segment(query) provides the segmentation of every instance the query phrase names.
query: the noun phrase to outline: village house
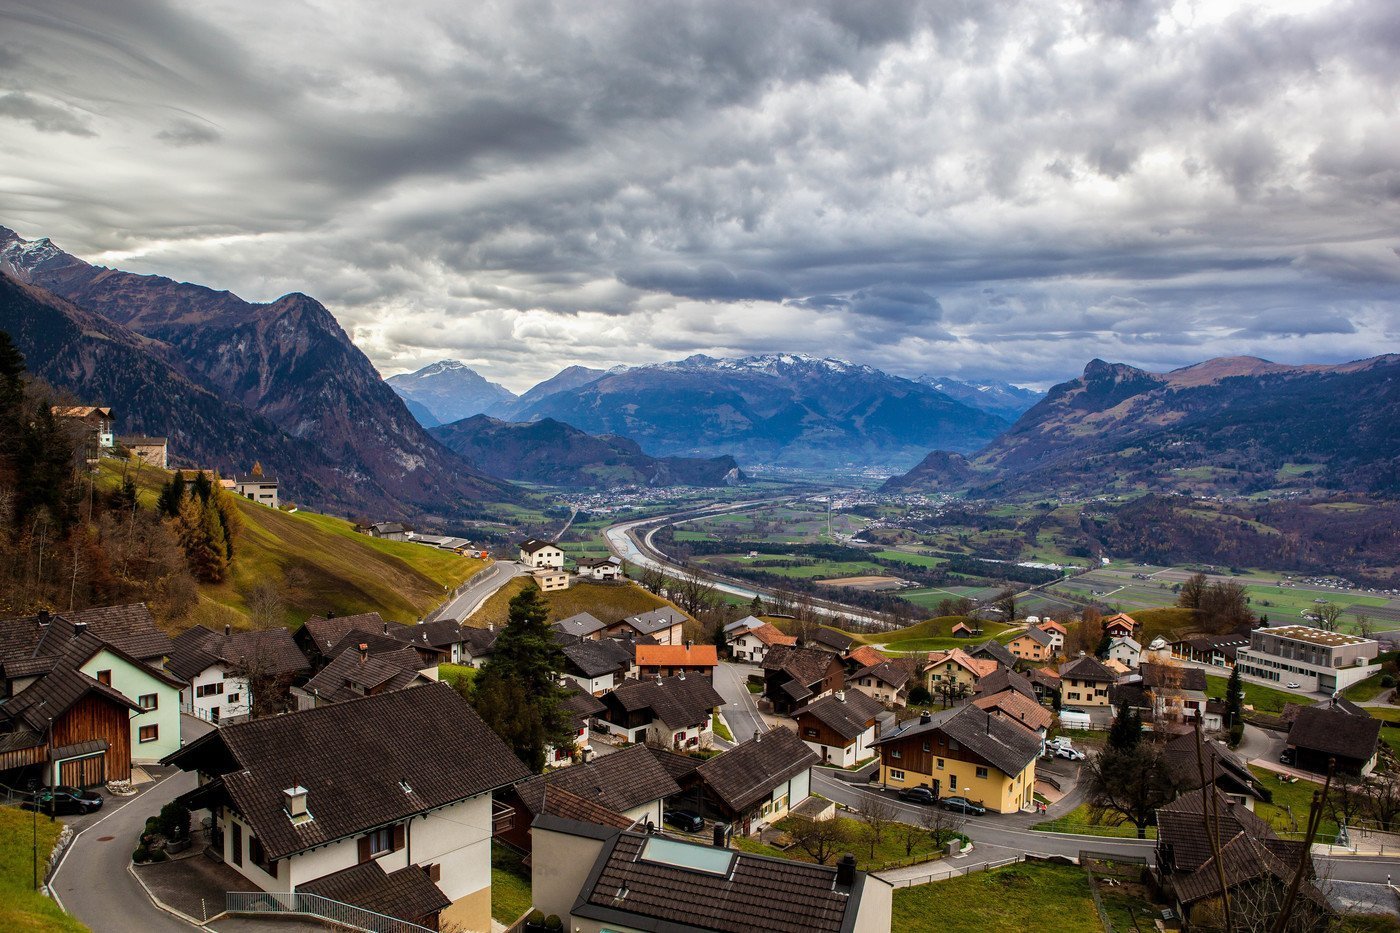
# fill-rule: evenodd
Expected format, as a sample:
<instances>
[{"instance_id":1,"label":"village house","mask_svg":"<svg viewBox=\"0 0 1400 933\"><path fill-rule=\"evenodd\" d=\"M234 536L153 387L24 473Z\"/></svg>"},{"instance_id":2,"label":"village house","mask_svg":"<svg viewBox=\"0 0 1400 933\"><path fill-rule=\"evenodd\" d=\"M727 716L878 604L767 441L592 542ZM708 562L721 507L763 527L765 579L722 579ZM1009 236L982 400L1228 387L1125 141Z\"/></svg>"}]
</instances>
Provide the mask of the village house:
<instances>
[{"instance_id":1,"label":"village house","mask_svg":"<svg viewBox=\"0 0 1400 933\"><path fill-rule=\"evenodd\" d=\"M635 745L597 758L587 763L533 777L512 787L501 795L501 800L516 811L510 830L502 835L504 841L527 853L532 851L531 822L545 810L546 797L557 792L564 792L593 803L624 817L629 825L662 827L664 800L680 792L681 788L659 762L654 750L644 745Z\"/></svg>"},{"instance_id":2,"label":"village house","mask_svg":"<svg viewBox=\"0 0 1400 933\"><path fill-rule=\"evenodd\" d=\"M351 633L374 634L386 634L389 626L376 611L348 616L334 617L312 616L294 633L293 637L299 648L315 668L328 663L332 656L331 651Z\"/></svg>"},{"instance_id":3,"label":"village house","mask_svg":"<svg viewBox=\"0 0 1400 933\"><path fill-rule=\"evenodd\" d=\"M1303 879L1295 904L1293 929L1325 929L1330 911L1325 897L1315 884L1310 854L1302 840L1282 840L1266 821L1213 788L1192 790L1156 811L1157 841L1153 870L1156 879L1181 922L1183 930L1219 928L1221 916L1222 875L1232 900L1238 905L1255 900L1281 905L1302 861ZM1214 850L1218 845L1222 865L1215 861Z\"/></svg>"},{"instance_id":4,"label":"village house","mask_svg":"<svg viewBox=\"0 0 1400 933\"><path fill-rule=\"evenodd\" d=\"M1012 690L1035 702L1039 702L1039 698L1030 679L1026 676L1008 668L999 668L978 681L974 689L974 696L988 696L997 694L1007 690Z\"/></svg>"},{"instance_id":5,"label":"village house","mask_svg":"<svg viewBox=\"0 0 1400 933\"><path fill-rule=\"evenodd\" d=\"M970 704L932 714L926 713L877 739L875 745L880 755L880 779L885 786L895 788L927 786L938 797L963 796L997 813L1014 813L1033 802L1036 761L1041 751L1040 738L1022 726Z\"/></svg>"},{"instance_id":6,"label":"village house","mask_svg":"<svg viewBox=\"0 0 1400 933\"><path fill-rule=\"evenodd\" d=\"M521 544L519 548L519 562L533 569L548 569L561 570L564 565L565 555L563 551L556 543L537 539L529 539Z\"/></svg>"},{"instance_id":7,"label":"village house","mask_svg":"<svg viewBox=\"0 0 1400 933\"><path fill-rule=\"evenodd\" d=\"M966 650L972 658L993 660L1005 668L1014 668L1019 660L1003 644L993 639L989 639Z\"/></svg>"},{"instance_id":8,"label":"village house","mask_svg":"<svg viewBox=\"0 0 1400 933\"><path fill-rule=\"evenodd\" d=\"M1217 730L1222 727L1218 720L1211 722L1207 716L1207 679L1203 671L1178 665L1148 662L1140 665L1138 671L1142 679L1142 686L1152 703L1152 720L1187 723L1200 716L1204 729Z\"/></svg>"},{"instance_id":9,"label":"village house","mask_svg":"<svg viewBox=\"0 0 1400 933\"><path fill-rule=\"evenodd\" d=\"M491 928L491 840L494 825L492 794L529 777L529 772L451 687L433 684L223 727L211 732L169 756L165 763L199 774L200 786L176 799L193 811L208 810L213 818L213 847L250 888L279 892L333 889L354 905L361 886L379 896L377 912L436 927L488 932ZM439 890L440 916L412 916L423 898L414 896L398 909L381 899L396 879L412 879L415 890L430 884ZM425 754L424 737L431 736L431 754Z\"/></svg>"},{"instance_id":10,"label":"village house","mask_svg":"<svg viewBox=\"0 0 1400 933\"><path fill-rule=\"evenodd\" d=\"M137 435L128 435L116 437L116 445L125 449L135 458L149 465L162 469L168 469L168 438Z\"/></svg>"},{"instance_id":11,"label":"village house","mask_svg":"<svg viewBox=\"0 0 1400 933\"><path fill-rule=\"evenodd\" d=\"M913 663L905 658L897 661L889 660L857 670L846 678L845 686L859 692L864 693L880 703L896 707L906 707L910 685L918 683Z\"/></svg>"},{"instance_id":12,"label":"village house","mask_svg":"<svg viewBox=\"0 0 1400 933\"><path fill-rule=\"evenodd\" d=\"M615 555L601 558L579 558L576 562L577 571L579 576L601 581L616 580L622 576L621 562Z\"/></svg>"},{"instance_id":13,"label":"village house","mask_svg":"<svg viewBox=\"0 0 1400 933\"><path fill-rule=\"evenodd\" d=\"M222 634L195 625L175 638L167 668L187 684L180 693L180 709L208 722L219 723L244 719L253 714L255 704L260 713L283 710L291 704L287 694L296 676L309 672L310 665L290 633L284 628L234 632L226 625ZM254 697L254 690L265 692L262 696Z\"/></svg>"},{"instance_id":14,"label":"village house","mask_svg":"<svg viewBox=\"0 0 1400 933\"><path fill-rule=\"evenodd\" d=\"M872 646L864 645L858 645L847 652L841 659L844 666L849 674L890 661L890 657L882 653Z\"/></svg>"},{"instance_id":15,"label":"village house","mask_svg":"<svg viewBox=\"0 0 1400 933\"><path fill-rule=\"evenodd\" d=\"M892 921L892 886L857 869L854 857L844 856L835 867L757 855L623 828L622 819L574 798L535 818L532 892L535 908L564 918L568 930L586 933L668 930L725 933L760 929L769 933L889 933ZM678 922L678 903L683 903L684 923Z\"/></svg>"},{"instance_id":16,"label":"village house","mask_svg":"<svg viewBox=\"0 0 1400 933\"><path fill-rule=\"evenodd\" d=\"M929 652L922 668L925 687L932 694L936 694L946 687L958 689L963 696L971 694L978 681L998 669L998 663L994 660L974 658L959 647L950 650Z\"/></svg>"},{"instance_id":17,"label":"village house","mask_svg":"<svg viewBox=\"0 0 1400 933\"><path fill-rule=\"evenodd\" d=\"M484 628L465 627L458 621L450 619L439 619L429 622L421 622L414 625L383 624L383 634L409 645L430 647L441 654L441 660L449 663L467 666L480 667L491 653L498 633L493 622Z\"/></svg>"},{"instance_id":18,"label":"village house","mask_svg":"<svg viewBox=\"0 0 1400 933\"><path fill-rule=\"evenodd\" d=\"M776 713L787 714L844 686L846 678L845 668L838 656L820 648L785 646L771 646L762 664L765 680L763 695Z\"/></svg>"},{"instance_id":19,"label":"village house","mask_svg":"<svg viewBox=\"0 0 1400 933\"><path fill-rule=\"evenodd\" d=\"M627 680L601 698L607 708L606 718L612 734L622 736L627 742L642 742L662 748L684 750L709 748L713 741L713 713L725 703L708 678L681 674L674 677L642 680Z\"/></svg>"},{"instance_id":20,"label":"village house","mask_svg":"<svg viewBox=\"0 0 1400 933\"><path fill-rule=\"evenodd\" d=\"M978 632L974 628L966 623L961 621L954 624L950 630L950 636L961 638L970 638L975 636Z\"/></svg>"},{"instance_id":21,"label":"village house","mask_svg":"<svg viewBox=\"0 0 1400 933\"><path fill-rule=\"evenodd\" d=\"M1250 810L1254 809L1257 802L1271 802L1272 794L1266 782L1261 782L1254 776L1246 762L1217 740L1205 738L1199 740L1194 730L1171 738L1163 747L1163 760L1170 772L1173 784L1181 790L1195 790L1202 786L1202 774L1225 796Z\"/></svg>"},{"instance_id":22,"label":"village house","mask_svg":"<svg viewBox=\"0 0 1400 933\"><path fill-rule=\"evenodd\" d=\"M436 667L447 661L449 656L448 650L433 647L424 640L409 641L402 637L407 627L391 623L385 623L384 630L377 632L354 631L348 633L331 647L326 656L332 660L345 651L353 649L362 650L362 646L368 648L371 654L381 654L411 652L417 656L416 668L425 671L432 669L428 676L437 679Z\"/></svg>"},{"instance_id":23,"label":"village house","mask_svg":"<svg viewBox=\"0 0 1400 933\"><path fill-rule=\"evenodd\" d=\"M1129 614L1119 613L1102 619L1102 626L1104 634L1111 639L1122 637L1134 637L1140 625Z\"/></svg>"},{"instance_id":24,"label":"village house","mask_svg":"<svg viewBox=\"0 0 1400 933\"><path fill-rule=\"evenodd\" d=\"M1374 770L1378 759L1379 737L1383 723L1367 714L1359 715L1325 705L1300 708L1288 734L1285 747L1291 751L1295 767L1318 774L1327 774L1329 760L1335 760L1337 773L1363 778Z\"/></svg>"},{"instance_id":25,"label":"village house","mask_svg":"<svg viewBox=\"0 0 1400 933\"><path fill-rule=\"evenodd\" d=\"M71 667L136 703L140 711L129 720L131 759L136 764L153 763L180 746L179 701L182 682L163 668L163 662L172 642L157 628L144 603L59 614L44 613L0 622L0 702L17 695L52 670Z\"/></svg>"},{"instance_id":26,"label":"village house","mask_svg":"<svg viewBox=\"0 0 1400 933\"><path fill-rule=\"evenodd\" d=\"M235 476L234 481L234 489L236 493L259 504L273 508L278 508L280 503L278 494L279 484L276 478L254 473Z\"/></svg>"},{"instance_id":27,"label":"village house","mask_svg":"<svg viewBox=\"0 0 1400 933\"><path fill-rule=\"evenodd\" d=\"M811 750L820 757L821 763L845 768L875 756L872 744L875 740L880 716L886 711L879 702L861 691L851 690L836 692L802 708L793 716L798 734Z\"/></svg>"},{"instance_id":28,"label":"village house","mask_svg":"<svg viewBox=\"0 0 1400 933\"><path fill-rule=\"evenodd\" d=\"M303 685L290 688L298 709L302 710L427 684L436 681L436 668L430 668L432 675L419 669L420 655L407 645L391 651L372 654L366 642L357 647L343 649L320 671Z\"/></svg>"},{"instance_id":29,"label":"village house","mask_svg":"<svg viewBox=\"0 0 1400 933\"><path fill-rule=\"evenodd\" d=\"M770 623L764 622L751 615L725 626L724 630L727 644L732 658L739 663L761 664L766 656L769 649L775 645L796 646L797 637L787 635Z\"/></svg>"},{"instance_id":30,"label":"village house","mask_svg":"<svg viewBox=\"0 0 1400 933\"><path fill-rule=\"evenodd\" d=\"M112 408L103 406L52 406L51 411L54 418L68 425L75 425L82 434L84 455L89 462L94 462L114 447L115 443L114 429L115 416Z\"/></svg>"},{"instance_id":31,"label":"village house","mask_svg":"<svg viewBox=\"0 0 1400 933\"><path fill-rule=\"evenodd\" d=\"M1054 719L1052 713L1037 702L1014 689L1009 688L995 693L983 694L973 698L971 702L974 706L1023 728L1035 735L1040 743L1040 754L1044 753L1045 741Z\"/></svg>"},{"instance_id":32,"label":"village house","mask_svg":"<svg viewBox=\"0 0 1400 933\"><path fill-rule=\"evenodd\" d=\"M402 541L407 539L408 530L404 525L398 522L380 522L369 525L367 532L370 536L386 540Z\"/></svg>"},{"instance_id":33,"label":"village house","mask_svg":"<svg viewBox=\"0 0 1400 933\"><path fill-rule=\"evenodd\" d=\"M596 640L602 638L609 626L589 613L585 611L556 622L551 626L555 631L572 637Z\"/></svg>"},{"instance_id":34,"label":"village house","mask_svg":"<svg viewBox=\"0 0 1400 933\"><path fill-rule=\"evenodd\" d=\"M569 589L570 578L569 574L561 569L545 567L531 569L531 577L542 592L557 592Z\"/></svg>"},{"instance_id":35,"label":"village house","mask_svg":"<svg viewBox=\"0 0 1400 933\"><path fill-rule=\"evenodd\" d=\"M600 696L614 689L635 671L634 646L620 639L571 639L567 636L555 636L565 639L561 649L565 658L565 676L572 680L583 691L595 697Z\"/></svg>"},{"instance_id":36,"label":"village house","mask_svg":"<svg viewBox=\"0 0 1400 933\"><path fill-rule=\"evenodd\" d=\"M1173 658L1207 664L1225 668L1234 668L1238 650L1250 646L1250 629L1219 635L1199 635L1186 637L1170 643L1170 653Z\"/></svg>"},{"instance_id":37,"label":"village house","mask_svg":"<svg viewBox=\"0 0 1400 933\"><path fill-rule=\"evenodd\" d=\"M1142 651L1141 645L1130 636L1122 636L1111 639L1107 655L1109 660L1116 661L1129 670L1136 668L1141 661Z\"/></svg>"},{"instance_id":38,"label":"village house","mask_svg":"<svg viewBox=\"0 0 1400 933\"><path fill-rule=\"evenodd\" d=\"M1049 633L1032 627L1012 638L1006 645L1009 652L1018 660L1036 663L1044 662L1054 656L1053 644L1054 640Z\"/></svg>"},{"instance_id":39,"label":"village house","mask_svg":"<svg viewBox=\"0 0 1400 933\"><path fill-rule=\"evenodd\" d=\"M668 677L683 673L711 678L718 663L717 648L711 644L694 645L688 642L683 645L647 645L639 643L635 645L635 658L638 678Z\"/></svg>"},{"instance_id":40,"label":"village house","mask_svg":"<svg viewBox=\"0 0 1400 933\"><path fill-rule=\"evenodd\" d=\"M1026 672L1026 678L1031 684L1036 694L1037 700L1043 704L1053 704L1054 699L1060 695L1061 679L1056 670L1049 668L1033 668Z\"/></svg>"},{"instance_id":41,"label":"village house","mask_svg":"<svg viewBox=\"0 0 1400 933\"><path fill-rule=\"evenodd\" d=\"M546 767L555 769L569 767L576 763L589 761L594 752L590 744L590 720L606 713L606 706L593 695L585 692L565 680L566 695L562 705L572 716L574 728L574 739L569 744L558 746L547 744L545 748Z\"/></svg>"},{"instance_id":42,"label":"village house","mask_svg":"<svg viewBox=\"0 0 1400 933\"><path fill-rule=\"evenodd\" d=\"M688 618L676 608L664 606L657 609L622 619L608 627L605 634L610 635L621 635L634 638L649 637L658 644L669 645L681 644L684 638L683 625Z\"/></svg>"},{"instance_id":43,"label":"village house","mask_svg":"<svg viewBox=\"0 0 1400 933\"><path fill-rule=\"evenodd\" d=\"M767 732L758 732L749 740L698 765L695 775L703 792L705 815L729 824L741 835L752 835L781 819L808 799L811 787L811 767L819 762L817 755L793 732L783 727L777 727Z\"/></svg>"},{"instance_id":44,"label":"village house","mask_svg":"<svg viewBox=\"0 0 1400 933\"><path fill-rule=\"evenodd\" d=\"M842 631L819 625L811 628L802 644L803 647L817 647L839 654L843 654L850 650L856 643L853 637Z\"/></svg>"},{"instance_id":45,"label":"village house","mask_svg":"<svg viewBox=\"0 0 1400 933\"><path fill-rule=\"evenodd\" d=\"M1063 664L1059 667L1060 687L1060 701L1063 706L1084 707L1106 707L1110 705L1109 688L1117 681L1117 676L1093 656L1083 655Z\"/></svg>"}]
</instances>

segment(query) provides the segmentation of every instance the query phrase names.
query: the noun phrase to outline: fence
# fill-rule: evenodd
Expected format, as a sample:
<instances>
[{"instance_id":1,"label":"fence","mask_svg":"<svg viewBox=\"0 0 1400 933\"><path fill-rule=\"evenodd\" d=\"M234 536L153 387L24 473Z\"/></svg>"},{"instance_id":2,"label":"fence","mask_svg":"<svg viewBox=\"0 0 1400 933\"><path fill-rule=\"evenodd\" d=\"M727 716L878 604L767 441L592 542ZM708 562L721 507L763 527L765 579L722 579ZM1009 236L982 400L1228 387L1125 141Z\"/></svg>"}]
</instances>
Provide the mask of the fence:
<instances>
[{"instance_id":1,"label":"fence","mask_svg":"<svg viewBox=\"0 0 1400 933\"><path fill-rule=\"evenodd\" d=\"M1022 854L1000 860L961 867L954 867L944 871L931 873L925 876L888 882L895 888L904 888L923 885L936 880L944 880L967 875L972 873L1000 868L1026 861L1026 855Z\"/></svg>"},{"instance_id":2,"label":"fence","mask_svg":"<svg viewBox=\"0 0 1400 933\"><path fill-rule=\"evenodd\" d=\"M317 918L342 927L367 933L433 933L426 927L317 895L300 893L264 892L227 892L225 911L231 914L277 914L285 916L305 916Z\"/></svg>"}]
</instances>

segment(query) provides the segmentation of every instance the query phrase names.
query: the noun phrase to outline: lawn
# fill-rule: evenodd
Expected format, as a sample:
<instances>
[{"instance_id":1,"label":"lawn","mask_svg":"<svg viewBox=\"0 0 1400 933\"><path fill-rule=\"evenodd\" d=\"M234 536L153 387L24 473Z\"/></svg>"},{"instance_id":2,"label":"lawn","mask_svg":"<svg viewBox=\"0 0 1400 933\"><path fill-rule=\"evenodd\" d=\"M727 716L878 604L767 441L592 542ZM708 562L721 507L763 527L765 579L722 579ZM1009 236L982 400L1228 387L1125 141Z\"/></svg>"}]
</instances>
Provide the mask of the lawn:
<instances>
[{"instance_id":1,"label":"lawn","mask_svg":"<svg viewBox=\"0 0 1400 933\"><path fill-rule=\"evenodd\" d=\"M62 911L55 902L33 890L33 848L32 841L33 815L12 807L0 807L0 929L8 931L87 931L86 927ZM45 869L47 860L62 827L62 822L52 822L41 816L37 821L40 881Z\"/></svg>"},{"instance_id":2,"label":"lawn","mask_svg":"<svg viewBox=\"0 0 1400 933\"><path fill-rule=\"evenodd\" d=\"M912 858L933 858L938 856L940 850L933 845L931 837L923 832L910 855L906 855L904 843L897 833L894 823L885 829L881 841L875 845L872 858L870 846L863 834L867 824L846 816L834 818L848 833L851 841L840 847L840 851L849 851L856 856L860 870L875 870L893 863L907 861ZM751 853L798 861L813 862L816 861L798 846L793 846L784 851L751 838L735 835L734 848ZM780 829L786 829L790 821L782 820L775 825Z\"/></svg>"},{"instance_id":3,"label":"lawn","mask_svg":"<svg viewBox=\"0 0 1400 933\"><path fill-rule=\"evenodd\" d=\"M724 740L733 743L734 737L725 720L722 713L717 713L712 717L713 725L713 730L716 736Z\"/></svg>"},{"instance_id":4,"label":"lawn","mask_svg":"<svg viewBox=\"0 0 1400 933\"><path fill-rule=\"evenodd\" d=\"M1347 688L1342 692L1345 698L1354 702L1365 702L1373 700L1384 691L1392 689L1381 684L1381 679L1385 674L1375 674Z\"/></svg>"},{"instance_id":5,"label":"lawn","mask_svg":"<svg viewBox=\"0 0 1400 933\"><path fill-rule=\"evenodd\" d=\"M927 568L937 567L946 562L946 558L940 558L897 550L882 550L874 552L874 556L886 560L894 561Z\"/></svg>"},{"instance_id":6,"label":"lawn","mask_svg":"<svg viewBox=\"0 0 1400 933\"><path fill-rule=\"evenodd\" d=\"M1263 686L1246 680L1242 682L1245 704L1253 706L1256 711L1276 715L1282 712L1284 705L1288 703L1311 704L1313 700L1311 696ZM1225 698L1227 689L1228 677L1207 674L1208 694L1214 698Z\"/></svg>"},{"instance_id":7,"label":"lawn","mask_svg":"<svg viewBox=\"0 0 1400 933\"><path fill-rule=\"evenodd\" d=\"M1053 929L1059 933L1101 933L1102 928L1092 901L1088 878L1083 868L1028 860L1017 865L893 891L893 929L900 931L939 931L943 933L1022 933L1029 930Z\"/></svg>"},{"instance_id":8,"label":"lawn","mask_svg":"<svg viewBox=\"0 0 1400 933\"><path fill-rule=\"evenodd\" d=\"M550 607L549 621L557 621L585 611L608 623L672 604L634 584L622 586L571 581L570 589L542 594ZM468 620L468 624L477 627L484 627L489 623L501 626L508 622L509 600L533 583L528 578L522 577L510 581L488 599Z\"/></svg>"},{"instance_id":9,"label":"lawn","mask_svg":"<svg viewBox=\"0 0 1400 933\"><path fill-rule=\"evenodd\" d=\"M492 842L492 916L497 921L509 927L531 909L532 903L531 877L529 871L523 867L520 854L497 842Z\"/></svg>"},{"instance_id":10,"label":"lawn","mask_svg":"<svg viewBox=\"0 0 1400 933\"><path fill-rule=\"evenodd\" d=\"M1249 766L1257 780L1271 792L1273 803L1256 802L1255 814L1267 821L1279 832L1294 832L1301 833L1305 830L1313 792L1321 787L1315 783L1301 780L1292 784L1279 781L1276 773L1256 766ZM1328 841L1338 833L1338 826L1332 818L1324 814L1318 830L1319 841Z\"/></svg>"},{"instance_id":11,"label":"lawn","mask_svg":"<svg viewBox=\"0 0 1400 933\"><path fill-rule=\"evenodd\" d=\"M1137 827L1129 823L1116 826L1104 824L1096 824L1092 822L1089 807L1087 803L1055 819L1036 824L1031 828L1036 831L1123 838L1138 838ZM1156 827L1147 827L1146 838L1156 839Z\"/></svg>"},{"instance_id":12,"label":"lawn","mask_svg":"<svg viewBox=\"0 0 1400 933\"><path fill-rule=\"evenodd\" d=\"M443 663L438 666L439 679L459 690L471 686L477 675L476 668L466 665Z\"/></svg>"}]
</instances>

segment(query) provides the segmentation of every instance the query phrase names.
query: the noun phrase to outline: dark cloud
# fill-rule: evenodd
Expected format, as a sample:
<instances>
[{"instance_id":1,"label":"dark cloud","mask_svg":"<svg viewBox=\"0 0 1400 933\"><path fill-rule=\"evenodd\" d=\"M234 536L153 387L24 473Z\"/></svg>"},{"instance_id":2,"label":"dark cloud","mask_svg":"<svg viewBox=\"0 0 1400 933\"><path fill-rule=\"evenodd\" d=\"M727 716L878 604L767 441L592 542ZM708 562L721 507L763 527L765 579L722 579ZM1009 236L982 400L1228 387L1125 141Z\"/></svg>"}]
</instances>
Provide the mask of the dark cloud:
<instances>
[{"instance_id":1,"label":"dark cloud","mask_svg":"<svg viewBox=\"0 0 1400 933\"><path fill-rule=\"evenodd\" d=\"M332 30L315 7L53 1L0 6L1 139L11 196L1 222L110 264L180 276L262 299L299 289L322 298L381 367L399 370L453 354L519 389L567 364L641 363L668 356L786 350L854 357L910 376L929 368L1043 384L1076 373L1092 356L1169 369L1216 353L1338 360L1382 351L1399 330L1400 143L1383 89L1400 84L1400 25L1390 0L1348 0L1301 10L1242 0L1201 5L1185 20L1167 0L1022 0L1010 2L651 0L587 10L562 0L474 5L426 0L386 16L373 4L339 4Z\"/></svg>"}]
</instances>

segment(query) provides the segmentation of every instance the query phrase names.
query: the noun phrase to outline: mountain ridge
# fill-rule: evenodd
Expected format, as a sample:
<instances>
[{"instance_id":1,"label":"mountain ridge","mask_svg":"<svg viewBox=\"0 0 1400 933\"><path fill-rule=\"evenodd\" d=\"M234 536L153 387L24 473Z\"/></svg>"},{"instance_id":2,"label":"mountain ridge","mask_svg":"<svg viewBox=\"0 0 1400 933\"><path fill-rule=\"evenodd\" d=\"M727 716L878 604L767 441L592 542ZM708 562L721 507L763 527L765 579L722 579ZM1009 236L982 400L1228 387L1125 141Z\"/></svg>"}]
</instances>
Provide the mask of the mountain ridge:
<instances>
[{"instance_id":1,"label":"mountain ridge","mask_svg":"<svg viewBox=\"0 0 1400 933\"><path fill-rule=\"evenodd\" d=\"M518 396L503 386L488 380L459 360L440 360L412 373L393 375L384 381L402 398L414 401L427 410L439 424L448 424L477 414L495 411L514 402ZM421 425L424 420L416 415Z\"/></svg>"}]
</instances>

